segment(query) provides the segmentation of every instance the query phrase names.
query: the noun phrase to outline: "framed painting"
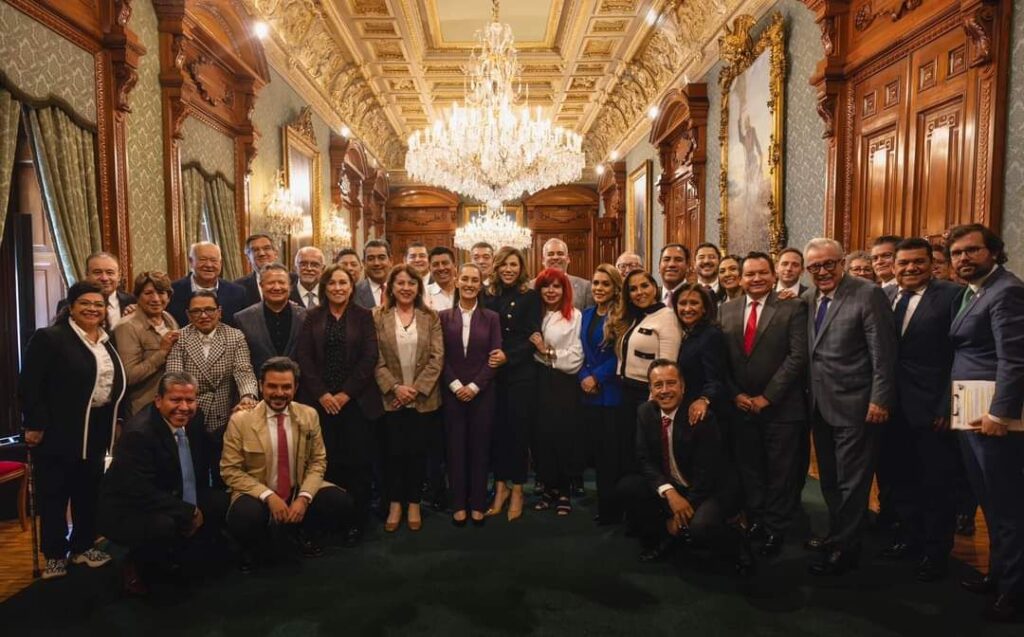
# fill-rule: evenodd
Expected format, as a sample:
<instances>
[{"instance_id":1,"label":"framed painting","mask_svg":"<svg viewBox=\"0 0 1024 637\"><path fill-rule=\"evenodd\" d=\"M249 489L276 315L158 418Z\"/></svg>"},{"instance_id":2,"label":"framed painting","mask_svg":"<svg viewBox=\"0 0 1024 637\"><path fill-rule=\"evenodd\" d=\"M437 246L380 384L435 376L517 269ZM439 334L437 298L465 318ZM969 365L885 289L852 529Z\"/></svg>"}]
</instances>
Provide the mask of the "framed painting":
<instances>
[{"instance_id":1,"label":"framed painting","mask_svg":"<svg viewBox=\"0 0 1024 637\"><path fill-rule=\"evenodd\" d=\"M637 254L648 270L652 267L652 195L653 191L652 170L652 164L651 160L646 160L628 175L626 188L627 194L626 209L625 250L633 252Z\"/></svg>"},{"instance_id":2,"label":"framed painting","mask_svg":"<svg viewBox=\"0 0 1024 637\"><path fill-rule=\"evenodd\" d=\"M291 194L293 202L299 205L303 211L304 226L297 234L292 235L286 257L290 258L299 248L308 245L320 245L322 238L323 213L321 209L322 161L312 122L312 109L306 106L295 120L283 127L282 140L285 184Z\"/></svg>"},{"instance_id":3,"label":"framed painting","mask_svg":"<svg viewBox=\"0 0 1024 637\"><path fill-rule=\"evenodd\" d=\"M776 12L756 41L752 34L757 20L749 15L739 15L718 41L724 65L718 77L722 93L720 130L721 164L720 186L721 208L719 220L721 248L727 253L744 254L750 251L760 251L775 254L785 246L786 234L783 216L783 163L784 117L783 105L785 61L784 26L782 15Z\"/></svg>"}]
</instances>

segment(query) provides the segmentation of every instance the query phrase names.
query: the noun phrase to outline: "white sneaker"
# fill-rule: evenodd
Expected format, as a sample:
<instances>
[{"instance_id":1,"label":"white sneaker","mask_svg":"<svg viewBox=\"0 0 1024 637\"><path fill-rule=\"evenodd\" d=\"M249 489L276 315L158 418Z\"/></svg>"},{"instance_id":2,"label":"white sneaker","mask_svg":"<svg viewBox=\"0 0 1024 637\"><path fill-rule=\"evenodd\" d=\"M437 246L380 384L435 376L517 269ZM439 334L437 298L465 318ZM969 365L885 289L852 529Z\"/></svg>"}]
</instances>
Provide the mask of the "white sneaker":
<instances>
[{"instance_id":1,"label":"white sneaker","mask_svg":"<svg viewBox=\"0 0 1024 637\"><path fill-rule=\"evenodd\" d=\"M83 552L71 556L70 561L74 564L85 564L92 568L96 568L104 565L112 559L110 555L96 548L90 548Z\"/></svg>"},{"instance_id":2,"label":"white sneaker","mask_svg":"<svg viewBox=\"0 0 1024 637\"><path fill-rule=\"evenodd\" d=\"M67 559L46 559L45 563L45 567L41 575L44 580L57 578L67 576Z\"/></svg>"}]
</instances>

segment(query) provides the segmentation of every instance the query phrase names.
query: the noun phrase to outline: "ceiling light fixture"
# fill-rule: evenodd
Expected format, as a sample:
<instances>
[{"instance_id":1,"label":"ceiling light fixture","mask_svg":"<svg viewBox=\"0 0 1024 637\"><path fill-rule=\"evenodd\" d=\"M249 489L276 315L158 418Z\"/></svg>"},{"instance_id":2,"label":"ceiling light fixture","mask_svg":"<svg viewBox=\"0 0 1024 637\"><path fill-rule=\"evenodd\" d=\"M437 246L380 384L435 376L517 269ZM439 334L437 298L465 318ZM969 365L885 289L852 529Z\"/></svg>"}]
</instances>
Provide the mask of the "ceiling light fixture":
<instances>
[{"instance_id":1,"label":"ceiling light fixture","mask_svg":"<svg viewBox=\"0 0 1024 637\"><path fill-rule=\"evenodd\" d=\"M345 218L346 210L336 203L328 210L322 245L323 250L328 256L331 262L339 250L352 247L352 238L348 223Z\"/></svg>"},{"instance_id":2,"label":"ceiling light fixture","mask_svg":"<svg viewBox=\"0 0 1024 637\"><path fill-rule=\"evenodd\" d=\"M475 216L464 226L456 230L454 241L455 246L461 249L469 251L476 245L482 242L499 247L509 246L522 250L529 248L532 242L532 234L531 230L518 225L513 216L504 210L501 203L488 202L486 209Z\"/></svg>"},{"instance_id":3,"label":"ceiling light fixture","mask_svg":"<svg viewBox=\"0 0 1024 637\"><path fill-rule=\"evenodd\" d=\"M605 171L605 168L603 164L599 164L595 167L595 171L598 176L599 176L603 175Z\"/></svg>"},{"instance_id":4,"label":"ceiling light fixture","mask_svg":"<svg viewBox=\"0 0 1024 637\"><path fill-rule=\"evenodd\" d=\"M619 154L617 150L612 150L609 155L610 159L613 161L617 160L619 156Z\"/></svg>"},{"instance_id":5,"label":"ceiling light fixture","mask_svg":"<svg viewBox=\"0 0 1024 637\"><path fill-rule=\"evenodd\" d=\"M304 216L302 207L295 203L289 190L285 185L284 174L283 170L278 170L276 177L276 187L266 198L263 219L262 218L263 229L278 240L283 240L302 227Z\"/></svg>"},{"instance_id":6,"label":"ceiling light fixture","mask_svg":"<svg viewBox=\"0 0 1024 637\"><path fill-rule=\"evenodd\" d=\"M655 104L649 107L647 113L648 117L653 120L657 118L659 114L659 109Z\"/></svg>"},{"instance_id":7,"label":"ceiling light fixture","mask_svg":"<svg viewBox=\"0 0 1024 637\"><path fill-rule=\"evenodd\" d=\"M351 135L351 129L347 126L342 126L340 133L344 138L349 138Z\"/></svg>"},{"instance_id":8,"label":"ceiling light fixture","mask_svg":"<svg viewBox=\"0 0 1024 637\"><path fill-rule=\"evenodd\" d=\"M270 31L269 26L265 21L259 20L254 23L253 28L254 34L260 39L266 39L268 36Z\"/></svg>"}]
</instances>

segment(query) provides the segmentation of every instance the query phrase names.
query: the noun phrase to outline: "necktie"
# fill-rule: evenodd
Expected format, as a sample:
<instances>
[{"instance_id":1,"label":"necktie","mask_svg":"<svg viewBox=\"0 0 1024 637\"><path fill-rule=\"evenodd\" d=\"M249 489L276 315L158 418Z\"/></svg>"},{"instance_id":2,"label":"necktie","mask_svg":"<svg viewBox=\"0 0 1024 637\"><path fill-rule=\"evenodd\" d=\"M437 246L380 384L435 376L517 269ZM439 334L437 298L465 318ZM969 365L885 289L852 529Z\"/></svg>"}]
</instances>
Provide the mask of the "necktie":
<instances>
[{"instance_id":1,"label":"necktie","mask_svg":"<svg viewBox=\"0 0 1024 637\"><path fill-rule=\"evenodd\" d=\"M819 332L827 312L827 310L831 300L829 297L825 296L821 298L821 299L815 318L815 335Z\"/></svg>"},{"instance_id":2,"label":"necktie","mask_svg":"<svg viewBox=\"0 0 1024 637\"><path fill-rule=\"evenodd\" d=\"M292 489L290 471L290 461L285 424L285 415L282 413L276 414L277 424L277 481L275 493L284 500L288 502Z\"/></svg>"},{"instance_id":3,"label":"necktie","mask_svg":"<svg viewBox=\"0 0 1024 637\"><path fill-rule=\"evenodd\" d=\"M899 293L900 297L895 305L894 312L895 322L900 336L902 336L904 330L903 326L910 302L915 293L909 290L901 290Z\"/></svg>"},{"instance_id":4,"label":"necktie","mask_svg":"<svg viewBox=\"0 0 1024 637\"><path fill-rule=\"evenodd\" d=\"M974 298L975 294L974 290L968 286L965 292L959 309L957 315L958 316L963 313L970 304L971 300Z\"/></svg>"},{"instance_id":5,"label":"necktie","mask_svg":"<svg viewBox=\"0 0 1024 637\"><path fill-rule=\"evenodd\" d=\"M672 451L670 435L670 428L672 424L672 420L666 416L662 416L661 425L661 436L663 456L663 472L666 477L672 478L670 455Z\"/></svg>"},{"instance_id":6,"label":"necktie","mask_svg":"<svg viewBox=\"0 0 1024 637\"><path fill-rule=\"evenodd\" d=\"M378 304L379 306L383 306L385 302L385 291L383 285L381 285L379 289L379 295Z\"/></svg>"},{"instance_id":7,"label":"necktie","mask_svg":"<svg viewBox=\"0 0 1024 637\"><path fill-rule=\"evenodd\" d=\"M753 348L757 325L757 313L758 301L752 301L750 312L744 333L744 352L748 357L751 353Z\"/></svg>"},{"instance_id":8,"label":"necktie","mask_svg":"<svg viewBox=\"0 0 1024 637\"><path fill-rule=\"evenodd\" d=\"M195 505L197 500L196 493L196 478L194 470L193 462L187 437L184 428L176 428L174 433L177 445L180 468L182 479L182 500L190 504Z\"/></svg>"},{"instance_id":9,"label":"necktie","mask_svg":"<svg viewBox=\"0 0 1024 637\"><path fill-rule=\"evenodd\" d=\"M317 306L316 296L309 290L306 295L306 304L307 308L312 308Z\"/></svg>"}]
</instances>

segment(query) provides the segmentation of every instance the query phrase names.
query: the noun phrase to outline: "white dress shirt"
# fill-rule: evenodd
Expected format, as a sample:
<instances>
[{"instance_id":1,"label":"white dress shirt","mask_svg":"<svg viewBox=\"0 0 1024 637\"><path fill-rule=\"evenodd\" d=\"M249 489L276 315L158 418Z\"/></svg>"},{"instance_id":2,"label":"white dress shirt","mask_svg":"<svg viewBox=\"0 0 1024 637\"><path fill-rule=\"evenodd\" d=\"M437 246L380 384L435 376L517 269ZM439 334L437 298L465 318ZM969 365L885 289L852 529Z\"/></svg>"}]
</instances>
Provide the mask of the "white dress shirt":
<instances>
[{"instance_id":1,"label":"white dress shirt","mask_svg":"<svg viewBox=\"0 0 1024 637\"><path fill-rule=\"evenodd\" d=\"M381 292L383 285L379 284L368 278L369 285L374 302L374 306L381 306Z\"/></svg>"},{"instance_id":2,"label":"white dress shirt","mask_svg":"<svg viewBox=\"0 0 1024 637\"><path fill-rule=\"evenodd\" d=\"M432 283L426 287L427 292L426 299L428 306L435 311L438 312L452 308L454 301L454 287L451 293L446 292L436 283Z\"/></svg>"},{"instance_id":3,"label":"white dress shirt","mask_svg":"<svg viewBox=\"0 0 1024 637\"><path fill-rule=\"evenodd\" d=\"M219 278L213 287L204 287L199 285L196 281L194 274L190 279L191 289L193 293L197 292L201 290L207 290L217 292L219 287Z\"/></svg>"},{"instance_id":4,"label":"white dress shirt","mask_svg":"<svg viewBox=\"0 0 1024 637\"><path fill-rule=\"evenodd\" d=\"M314 289L308 290L299 283L298 292L303 304L306 309L311 309L319 305L318 289L315 285Z\"/></svg>"},{"instance_id":5,"label":"white dress shirt","mask_svg":"<svg viewBox=\"0 0 1024 637\"><path fill-rule=\"evenodd\" d=\"M661 418L669 418L672 422L668 428L667 434L670 442L668 451L670 471L672 475L670 477L678 483L689 488L688 482L683 478L674 455L674 450L672 444L675 418L678 411L678 407L670 413L659 410ZM675 487L670 483L666 483L658 487L658 492L659 496L664 497L666 492ZM662 424L659 422L659 429ZM659 430L659 436L661 435Z\"/></svg>"},{"instance_id":6,"label":"white dress shirt","mask_svg":"<svg viewBox=\"0 0 1024 637\"><path fill-rule=\"evenodd\" d=\"M571 318L567 320L560 311L547 311L542 319L541 332L545 342L553 351L555 356L553 360L549 360L537 351L534 355L536 361L568 374L574 374L579 371L583 363L583 353L581 335L581 328L582 314L578 309L573 308Z\"/></svg>"},{"instance_id":7,"label":"white dress shirt","mask_svg":"<svg viewBox=\"0 0 1024 637\"><path fill-rule=\"evenodd\" d=\"M752 303L756 300L746 294L745 296L745 303L743 315L743 328L745 333L747 323L752 309ZM760 322L768 294L755 301L757 302L757 311L755 321L755 331Z\"/></svg>"},{"instance_id":8,"label":"white dress shirt","mask_svg":"<svg viewBox=\"0 0 1024 637\"><path fill-rule=\"evenodd\" d=\"M216 329L207 334L197 331L204 356L204 358L208 359L210 354L212 344L214 341L217 330Z\"/></svg>"},{"instance_id":9,"label":"white dress shirt","mask_svg":"<svg viewBox=\"0 0 1024 637\"><path fill-rule=\"evenodd\" d=\"M80 328L74 320L70 319L68 323L93 355L96 361L97 369L97 374L91 399L91 407L101 407L110 403L112 395L115 374L114 363L105 346L110 337L104 330L100 329L98 340L94 343L88 336L84 330Z\"/></svg>"},{"instance_id":10,"label":"white dress shirt","mask_svg":"<svg viewBox=\"0 0 1024 637\"><path fill-rule=\"evenodd\" d=\"M898 326L900 331L901 336L905 331L911 319L928 287L928 285L916 291L907 291L899 289L893 300L892 307L894 310L899 301L901 296L906 293L912 293L902 325Z\"/></svg>"},{"instance_id":11,"label":"white dress shirt","mask_svg":"<svg viewBox=\"0 0 1024 637\"><path fill-rule=\"evenodd\" d=\"M413 319L407 328L395 310L395 328L397 351L402 373L403 384L412 385L415 378L415 370L417 355L417 327L414 313ZM415 407L412 402L407 407Z\"/></svg>"},{"instance_id":12,"label":"white dress shirt","mask_svg":"<svg viewBox=\"0 0 1024 637\"><path fill-rule=\"evenodd\" d=\"M116 291L109 295L106 300L107 305L106 309L107 315L106 322L108 329L112 331L122 319L121 309L119 299Z\"/></svg>"},{"instance_id":13,"label":"white dress shirt","mask_svg":"<svg viewBox=\"0 0 1024 637\"><path fill-rule=\"evenodd\" d=\"M800 297L800 283L799 279L794 285L788 287L783 284L780 280L776 285L775 289L777 292L790 291L793 293L794 297Z\"/></svg>"},{"instance_id":14,"label":"white dress shirt","mask_svg":"<svg viewBox=\"0 0 1024 637\"><path fill-rule=\"evenodd\" d=\"M468 352L468 346L470 334L472 318L480 303L476 303L471 309L467 310L460 305L459 308L462 318L462 326L461 337L465 356ZM456 392L464 386L459 379L455 379L448 385L452 392ZM471 382L466 386L473 390L474 394L479 393L479 388L476 384Z\"/></svg>"},{"instance_id":15,"label":"white dress shirt","mask_svg":"<svg viewBox=\"0 0 1024 637\"><path fill-rule=\"evenodd\" d=\"M278 436L277 412L271 409L268 404L266 422L268 429L270 445L270 453L266 460L268 487L276 487L278 478L277 470ZM289 410L284 410L284 425L288 447L290 482L293 486L296 486L297 471L296 466L296 449L295 436L291 424ZM269 488L260 494L259 499L264 501L275 492L273 488ZM306 498L309 503L314 498L310 493L303 491L297 494Z\"/></svg>"},{"instance_id":16,"label":"white dress shirt","mask_svg":"<svg viewBox=\"0 0 1024 637\"><path fill-rule=\"evenodd\" d=\"M673 292L684 284L685 280L678 284L675 288L670 289L666 286L663 287L662 296L662 303L667 306L671 306L671 297Z\"/></svg>"}]
</instances>

